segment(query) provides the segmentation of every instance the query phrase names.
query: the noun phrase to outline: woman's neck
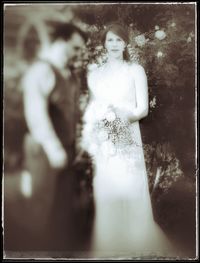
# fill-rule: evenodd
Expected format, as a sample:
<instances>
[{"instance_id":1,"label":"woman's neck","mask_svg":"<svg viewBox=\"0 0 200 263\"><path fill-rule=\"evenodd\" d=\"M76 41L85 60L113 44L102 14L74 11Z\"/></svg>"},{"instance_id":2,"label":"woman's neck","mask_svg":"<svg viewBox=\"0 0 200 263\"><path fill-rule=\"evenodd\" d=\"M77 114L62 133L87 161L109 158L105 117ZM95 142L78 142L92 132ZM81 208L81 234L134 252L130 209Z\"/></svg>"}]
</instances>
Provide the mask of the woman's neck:
<instances>
[{"instance_id":1,"label":"woman's neck","mask_svg":"<svg viewBox=\"0 0 200 263\"><path fill-rule=\"evenodd\" d=\"M116 65L120 65L124 62L123 58L118 58L108 57L107 64L112 66L113 64L113 66Z\"/></svg>"}]
</instances>

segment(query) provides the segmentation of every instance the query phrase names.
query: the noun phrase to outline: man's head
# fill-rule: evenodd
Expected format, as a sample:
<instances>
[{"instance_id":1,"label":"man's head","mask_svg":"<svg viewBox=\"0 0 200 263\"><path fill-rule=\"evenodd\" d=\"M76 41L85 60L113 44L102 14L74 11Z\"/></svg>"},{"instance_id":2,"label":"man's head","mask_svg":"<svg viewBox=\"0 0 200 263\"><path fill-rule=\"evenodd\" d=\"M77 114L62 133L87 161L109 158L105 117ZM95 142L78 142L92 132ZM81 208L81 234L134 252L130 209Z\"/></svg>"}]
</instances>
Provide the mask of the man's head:
<instances>
[{"instance_id":1,"label":"man's head","mask_svg":"<svg viewBox=\"0 0 200 263\"><path fill-rule=\"evenodd\" d=\"M53 22L49 27L49 34L50 40L49 51L47 52L51 52L48 55L51 60L57 67L62 68L63 68L73 60L80 56L81 52L84 47L87 40L87 35L80 29L74 25L66 23L58 22Z\"/></svg>"}]
</instances>

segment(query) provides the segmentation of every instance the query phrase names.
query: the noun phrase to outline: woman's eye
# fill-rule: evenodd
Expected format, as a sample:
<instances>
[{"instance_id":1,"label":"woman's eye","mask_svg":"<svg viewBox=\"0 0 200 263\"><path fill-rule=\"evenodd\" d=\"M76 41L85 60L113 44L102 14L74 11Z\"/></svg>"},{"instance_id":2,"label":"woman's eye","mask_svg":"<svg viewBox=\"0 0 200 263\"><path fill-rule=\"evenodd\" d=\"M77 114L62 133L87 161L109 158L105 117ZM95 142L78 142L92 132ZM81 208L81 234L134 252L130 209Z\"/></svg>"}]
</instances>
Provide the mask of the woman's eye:
<instances>
[{"instance_id":1,"label":"woman's eye","mask_svg":"<svg viewBox=\"0 0 200 263\"><path fill-rule=\"evenodd\" d=\"M123 41L119 38L116 40L119 42Z\"/></svg>"}]
</instances>

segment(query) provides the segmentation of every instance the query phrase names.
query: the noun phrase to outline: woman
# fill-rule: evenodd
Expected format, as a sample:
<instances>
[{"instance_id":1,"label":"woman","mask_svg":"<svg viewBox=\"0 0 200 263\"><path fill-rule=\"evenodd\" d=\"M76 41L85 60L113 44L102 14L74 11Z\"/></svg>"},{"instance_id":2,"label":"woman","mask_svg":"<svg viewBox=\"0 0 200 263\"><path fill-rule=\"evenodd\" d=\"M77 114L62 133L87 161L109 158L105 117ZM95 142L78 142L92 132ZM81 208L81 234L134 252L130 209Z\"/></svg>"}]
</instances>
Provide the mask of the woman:
<instances>
[{"instance_id":1,"label":"woman","mask_svg":"<svg viewBox=\"0 0 200 263\"><path fill-rule=\"evenodd\" d=\"M139 125L139 120L147 116L148 112L148 90L146 74L142 66L128 62L126 49L128 42L128 36L123 27L118 24L112 24L104 31L102 39L104 46L107 51L107 60L105 64L94 67L88 73L88 83L90 94L90 100L83 117L84 123L82 138L82 146L92 157L95 172L93 182L95 205L95 217L93 237L92 252L94 256L137 256L154 254L161 255L166 248L167 252L167 240L162 232L154 221L153 217L143 150Z\"/></svg>"}]
</instances>

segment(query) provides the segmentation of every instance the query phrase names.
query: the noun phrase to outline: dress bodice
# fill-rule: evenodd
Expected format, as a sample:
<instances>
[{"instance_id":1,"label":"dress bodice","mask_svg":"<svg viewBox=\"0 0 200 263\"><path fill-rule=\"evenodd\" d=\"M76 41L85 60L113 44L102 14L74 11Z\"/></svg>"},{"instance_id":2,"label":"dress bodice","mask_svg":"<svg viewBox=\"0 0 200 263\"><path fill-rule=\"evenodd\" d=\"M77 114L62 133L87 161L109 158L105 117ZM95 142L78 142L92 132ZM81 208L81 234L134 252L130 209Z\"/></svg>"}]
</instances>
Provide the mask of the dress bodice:
<instances>
[{"instance_id":1,"label":"dress bodice","mask_svg":"<svg viewBox=\"0 0 200 263\"><path fill-rule=\"evenodd\" d=\"M92 154L98 153L101 146L103 153L108 152L103 148L103 143L105 143L111 152L119 151L123 154L126 152L130 156L135 148L133 145L141 146L141 141L139 127L139 122L137 121L131 123L128 119L130 113L134 111L137 107L135 82L134 77L134 66L125 62L118 62L120 63L113 64L112 67L108 64L103 65L95 68L88 73L88 85L91 96L90 97L90 101L83 117L84 122L82 146ZM88 147L93 144L92 148ZM137 154L138 156L138 149Z\"/></svg>"},{"instance_id":2,"label":"dress bodice","mask_svg":"<svg viewBox=\"0 0 200 263\"><path fill-rule=\"evenodd\" d=\"M112 68L105 64L105 65L98 67L90 72L89 71L88 78L88 84L92 97L93 98L91 102L95 102L97 107L97 103L100 107L111 105L116 107L128 110L133 110L134 107L136 107L136 101L134 81L134 73L130 64L123 62L112 66Z\"/></svg>"}]
</instances>

